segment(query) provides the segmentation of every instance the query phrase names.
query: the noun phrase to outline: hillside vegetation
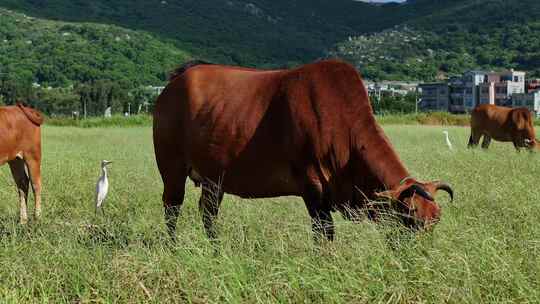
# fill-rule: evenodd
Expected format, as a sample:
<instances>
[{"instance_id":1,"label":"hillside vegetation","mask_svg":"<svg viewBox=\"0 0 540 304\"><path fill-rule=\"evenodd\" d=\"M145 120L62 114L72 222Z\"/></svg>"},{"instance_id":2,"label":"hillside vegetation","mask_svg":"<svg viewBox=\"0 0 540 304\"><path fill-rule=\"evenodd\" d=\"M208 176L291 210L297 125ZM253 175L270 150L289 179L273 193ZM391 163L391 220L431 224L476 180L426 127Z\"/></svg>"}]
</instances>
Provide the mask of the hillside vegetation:
<instances>
[{"instance_id":1,"label":"hillside vegetation","mask_svg":"<svg viewBox=\"0 0 540 304\"><path fill-rule=\"evenodd\" d=\"M533 76L540 77L540 1L478 0L476 1L453 1L450 6L450 1L417 1L409 5L420 7L424 5L433 13L408 21L402 25L380 32L367 35L359 35L339 43L329 52L327 56L344 58L358 66L366 77L371 79L420 80L433 80L438 76L459 74L468 69L507 69L511 68L528 71Z\"/></svg>"},{"instance_id":2,"label":"hillside vegetation","mask_svg":"<svg viewBox=\"0 0 540 304\"><path fill-rule=\"evenodd\" d=\"M0 6L9 8L42 18L78 22L91 22L118 25L127 28L151 32L165 40L172 41L181 49L194 53L198 57L218 62L244 65L275 66L309 61L322 56L324 50L333 44L354 33L381 30L394 24L396 16L387 14L388 9L352 0L305 0L283 1L257 0L214 0L210 1L190 0L106 0L84 1L58 0L0 0Z\"/></svg>"},{"instance_id":3,"label":"hillside vegetation","mask_svg":"<svg viewBox=\"0 0 540 304\"><path fill-rule=\"evenodd\" d=\"M71 101L82 98L77 84L96 87L95 82L108 81L106 86L123 88L124 92L147 85L164 85L168 70L190 58L204 59L218 63L245 65L263 68L293 66L325 57L340 57L356 65L365 77L374 80L431 80L463 72L468 69L504 69L513 68L528 71L533 77L540 75L540 0L410 0L405 4L373 5L358 1L346 0L327 1L321 0L272 1L268 0L222 0L208 1L186 0L107 0L85 1L50 0L0 0L0 6L12 10L0 9L0 102L11 103L16 97L35 100L29 84L36 82L43 86L62 87L67 94L60 99ZM93 112L100 113L107 104L102 100ZM75 110L73 104L62 112ZM120 92L117 96L130 96ZM127 107L125 102L118 109ZM54 113L50 106L47 111Z\"/></svg>"},{"instance_id":4,"label":"hillside vegetation","mask_svg":"<svg viewBox=\"0 0 540 304\"><path fill-rule=\"evenodd\" d=\"M43 86L62 87L99 80L110 80L134 87L145 84L160 84L167 78L166 72L187 59L188 53L180 50L170 43L166 43L145 32L126 29L117 26L86 23L72 23L39 19L0 8L0 87L4 82L13 81L19 84L36 82Z\"/></svg>"}]
</instances>

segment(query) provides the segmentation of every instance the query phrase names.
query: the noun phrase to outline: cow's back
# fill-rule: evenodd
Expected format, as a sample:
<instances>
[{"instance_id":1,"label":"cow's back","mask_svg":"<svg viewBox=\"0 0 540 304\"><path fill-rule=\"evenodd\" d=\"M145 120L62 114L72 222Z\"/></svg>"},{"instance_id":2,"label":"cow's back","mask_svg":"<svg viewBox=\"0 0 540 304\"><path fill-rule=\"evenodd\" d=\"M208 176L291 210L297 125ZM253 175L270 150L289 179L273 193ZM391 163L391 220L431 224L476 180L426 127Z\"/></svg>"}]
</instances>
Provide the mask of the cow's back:
<instances>
[{"instance_id":1,"label":"cow's back","mask_svg":"<svg viewBox=\"0 0 540 304\"><path fill-rule=\"evenodd\" d=\"M169 84L157 101L155 113L154 130L155 143L168 145L185 159L187 165L200 175L216 180L223 176L225 192L244 196L257 197L298 194L302 185L297 176L305 173L308 168L317 165L318 174L331 175L345 167L350 158L349 151L352 127L366 115L373 119L367 94L358 74L354 68L341 62L329 61L307 65L297 69L274 71L258 71L238 68L208 65L193 67Z\"/></svg>"}]
</instances>

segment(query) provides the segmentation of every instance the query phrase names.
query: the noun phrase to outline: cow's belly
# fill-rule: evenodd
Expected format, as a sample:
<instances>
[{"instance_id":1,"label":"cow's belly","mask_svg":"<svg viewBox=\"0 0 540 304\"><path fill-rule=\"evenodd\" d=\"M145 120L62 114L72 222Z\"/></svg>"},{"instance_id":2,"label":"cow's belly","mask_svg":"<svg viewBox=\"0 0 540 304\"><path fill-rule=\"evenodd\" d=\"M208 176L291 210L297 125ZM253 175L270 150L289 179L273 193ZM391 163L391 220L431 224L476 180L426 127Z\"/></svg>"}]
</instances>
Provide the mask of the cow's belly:
<instances>
[{"instance_id":1,"label":"cow's belly","mask_svg":"<svg viewBox=\"0 0 540 304\"><path fill-rule=\"evenodd\" d=\"M22 159L23 157L23 152L18 149L8 149L4 146L3 148L0 148L0 166L5 164L10 161L18 157ZM0 145L2 144L1 142Z\"/></svg>"},{"instance_id":2,"label":"cow's belly","mask_svg":"<svg viewBox=\"0 0 540 304\"><path fill-rule=\"evenodd\" d=\"M242 137L237 138L228 133L220 137L219 127L214 127L213 133L197 132L203 135L196 138L189 144L188 166L194 171L192 178L198 175L201 181L210 180L215 183L221 182L221 186L225 193L233 194L241 197L252 198L260 198L290 195L297 195L301 193L301 181L294 177L290 157L296 153L290 148L276 142L273 138L280 138L284 136L269 134L264 134L265 136L252 137L248 140Z\"/></svg>"},{"instance_id":3,"label":"cow's belly","mask_svg":"<svg viewBox=\"0 0 540 304\"><path fill-rule=\"evenodd\" d=\"M293 177L292 172L286 165L270 165L261 160L261 163L254 163L249 166L244 165L240 166L232 166L220 172L203 168L198 168L194 163L190 174L190 178L197 182L211 182L215 186L219 186L226 193L236 195L245 198L263 198L293 195L301 195L301 189L299 181Z\"/></svg>"},{"instance_id":4,"label":"cow's belly","mask_svg":"<svg viewBox=\"0 0 540 304\"><path fill-rule=\"evenodd\" d=\"M492 140L493 139L497 141L504 142L512 142L513 140L513 139L508 137L502 136L492 136Z\"/></svg>"},{"instance_id":5,"label":"cow's belly","mask_svg":"<svg viewBox=\"0 0 540 304\"><path fill-rule=\"evenodd\" d=\"M492 126L491 127L479 129L482 135L486 135L490 137L494 140L504 142L508 142L513 140L511 132L507 132L503 130L502 131L500 127Z\"/></svg>"},{"instance_id":6,"label":"cow's belly","mask_svg":"<svg viewBox=\"0 0 540 304\"><path fill-rule=\"evenodd\" d=\"M505 142L509 142L513 141L512 135L507 133L501 132L493 132L493 131L487 134L493 139L497 141Z\"/></svg>"}]
</instances>

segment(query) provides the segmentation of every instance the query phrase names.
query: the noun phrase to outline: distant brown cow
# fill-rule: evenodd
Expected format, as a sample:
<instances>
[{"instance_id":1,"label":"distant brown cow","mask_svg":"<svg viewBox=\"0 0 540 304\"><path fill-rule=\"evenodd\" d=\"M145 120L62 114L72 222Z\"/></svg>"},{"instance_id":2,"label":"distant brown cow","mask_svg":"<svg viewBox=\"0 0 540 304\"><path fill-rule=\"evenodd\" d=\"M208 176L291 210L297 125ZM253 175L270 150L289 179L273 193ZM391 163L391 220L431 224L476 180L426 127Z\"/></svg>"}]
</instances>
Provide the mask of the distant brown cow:
<instances>
[{"instance_id":1,"label":"distant brown cow","mask_svg":"<svg viewBox=\"0 0 540 304\"><path fill-rule=\"evenodd\" d=\"M170 234L174 238L177 218L184 199L185 183L187 176L203 186L199 204L204 226L209 237L214 238L213 222L217 215L224 192L247 198L262 198L291 195L302 197L312 220L312 226L316 236L323 235L333 240L334 229L331 211L339 211L349 218L350 210L357 211L364 210L370 200L386 197L393 201L392 208L398 212L404 224L412 228L425 228L439 221L441 211L433 197L438 190L452 191L448 185L440 182L421 182L411 177L380 127L375 120L366 90L359 74L351 65L336 60L329 60L306 65L295 69L265 71L236 67L198 63L191 63L179 68L157 100L154 113L153 137L157 163L164 185L163 199L166 223Z\"/></svg>"},{"instance_id":2,"label":"distant brown cow","mask_svg":"<svg viewBox=\"0 0 540 304\"><path fill-rule=\"evenodd\" d=\"M27 203L30 180L34 191L35 203L35 219L39 218L41 213L41 137L40 126L43 122L43 116L37 111L19 103L15 106L10 106L0 107L0 165L8 163L9 165L18 190L20 206L20 222L24 224L28 221L27 212ZM28 169L28 175L25 169L25 165Z\"/></svg>"},{"instance_id":3,"label":"distant brown cow","mask_svg":"<svg viewBox=\"0 0 540 304\"><path fill-rule=\"evenodd\" d=\"M470 147L476 147L483 135L482 148L486 149L490 146L491 139L504 142L512 142L515 148L519 151L520 148L527 148L531 149L536 146L535 131L533 124L533 120L532 113L526 108L511 108L487 104L483 104L476 107L471 114L471 133L468 145Z\"/></svg>"}]
</instances>

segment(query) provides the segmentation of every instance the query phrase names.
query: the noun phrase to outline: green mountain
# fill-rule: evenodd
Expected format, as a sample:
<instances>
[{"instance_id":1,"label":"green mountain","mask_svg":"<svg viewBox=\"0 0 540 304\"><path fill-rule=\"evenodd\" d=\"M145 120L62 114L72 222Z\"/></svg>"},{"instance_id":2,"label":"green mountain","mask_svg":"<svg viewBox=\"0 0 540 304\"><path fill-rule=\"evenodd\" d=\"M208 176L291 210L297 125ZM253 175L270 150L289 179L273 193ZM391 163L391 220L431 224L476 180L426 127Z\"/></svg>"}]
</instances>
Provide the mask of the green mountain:
<instances>
[{"instance_id":1,"label":"green mountain","mask_svg":"<svg viewBox=\"0 0 540 304\"><path fill-rule=\"evenodd\" d=\"M465 69L507 69L511 68L528 71L531 76L540 77L540 1L534 0L515 1L507 0L478 0L456 1L416 0L409 3L411 9L417 8L416 13L408 18L406 22L380 32L355 36L336 44L332 50L327 52L327 56L343 58L355 64L362 70L365 77L373 79L403 79L432 80L441 76L463 73Z\"/></svg>"},{"instance_id":2,"label":"green mountain","mask_svg":"<svg viewBox=\"0 0 540 304\"><path fill-rule=\"evenodd\" d=\"M188 58L188 53L181 51L171 44L162 42L153 36L144 32L125 29L117 26L82 23L72 23L39 19L0 8L0 81L15 81L28 83L36 82L46 86L67 86L76 83L104 79L124 83L128 86L136 86L146 84L157 84L166 79L166 71Z\"/></svg>"},{"instance_id":3,"label":"green mountain","mask_svg":"<svg viewBox=\"0 0 540 304\"><path fill-rule=\"evenodd\" d=\"M158 84L164 81L164 71L190 57L224 63L263 67L291 66L328 56L341 57L359 66L367 77L377 79L432 79L441 74L457 73L468 68L519 68L538 74L540 69L539 40L540 0L410 0L405 4L374 5L352 0L299 0L281 1L259 0L68 0L0 0L0 6L36 18L34 22L14 23L13 19L22 19L5 10L0 21L0 40L16 40L18 46L0 44L0 69L17 77L54 85L98 79L120 79L137 84ZM128 34L132 40L123 39ZM24 44L31 39L33 44Z\"/></svg>"},{"instance_id":4,"label":"green mountain","mask_svg":"<svg viewBox=\"0 0 540 304\"><path fill-rule=\"evenodd\" d=\"M185 50L201 58L223 63L258 66L272 66L309 61L321 56L322 51L352 34L379 31L396 23L396 15L387 13L397 10L396 5L376 6L357 1L347 0L296 0L286 1L252 0L99 0L92 1L68 0L0 0L0 6L28 14L38 18L76 22L87 22L116 25L121 27L149 32L166 41L171 41L180 49Z\"/></svg>"}]
</instances>

